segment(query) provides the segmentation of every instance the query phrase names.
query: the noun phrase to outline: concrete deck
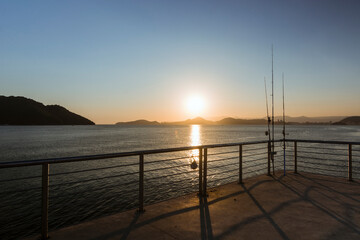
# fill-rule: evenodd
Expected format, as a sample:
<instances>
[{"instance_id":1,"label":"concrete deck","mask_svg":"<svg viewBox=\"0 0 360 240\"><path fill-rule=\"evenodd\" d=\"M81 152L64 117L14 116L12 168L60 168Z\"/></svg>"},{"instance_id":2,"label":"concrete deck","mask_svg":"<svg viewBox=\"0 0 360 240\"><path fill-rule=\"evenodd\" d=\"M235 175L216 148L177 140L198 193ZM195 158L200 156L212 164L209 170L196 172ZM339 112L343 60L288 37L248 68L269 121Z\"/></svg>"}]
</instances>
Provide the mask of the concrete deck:
<instances>
[{"instance_id":1,"label":"concrete deck","mask_svg":"<svg viewBox=\"0 0 360 240\"><path fill-rule=\"evenodd\" d=\"M243 185L235 183L208 190L208 198L200 201L196 194L189 195L145 207L146 213L139 214L134 210L121 213L65 228L49 233L51 240L64 239L89 239L93 240L102 239L307 239L360 239L360 182L349 182L345 179L308 174L294 174L290 173L284 177L279 172L277 177L261 176L245 180Z\"/></svg>"}]
</instances>

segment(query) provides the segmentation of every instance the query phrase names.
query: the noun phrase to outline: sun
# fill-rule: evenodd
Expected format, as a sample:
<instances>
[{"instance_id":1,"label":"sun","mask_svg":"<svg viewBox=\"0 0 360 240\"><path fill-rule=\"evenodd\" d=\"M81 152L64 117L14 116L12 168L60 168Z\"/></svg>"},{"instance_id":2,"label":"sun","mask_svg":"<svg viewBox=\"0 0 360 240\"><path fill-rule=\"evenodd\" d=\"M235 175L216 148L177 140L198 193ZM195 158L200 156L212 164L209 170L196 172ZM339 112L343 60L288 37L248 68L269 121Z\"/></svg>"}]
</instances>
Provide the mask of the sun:
<instances>
[{"instance_id":1,"label":"sun","mask_svg":"<svg viewBox=\"0 0 360 240\"><path fill-rule=\"evenodd\" d=\"M186 109L187 111L191 116L192 117L198 116L204 113L205 107L205 101L203 97L199 95L191 95L193 96L189 96L186 101Z\"/></svg>"}]
</instances>

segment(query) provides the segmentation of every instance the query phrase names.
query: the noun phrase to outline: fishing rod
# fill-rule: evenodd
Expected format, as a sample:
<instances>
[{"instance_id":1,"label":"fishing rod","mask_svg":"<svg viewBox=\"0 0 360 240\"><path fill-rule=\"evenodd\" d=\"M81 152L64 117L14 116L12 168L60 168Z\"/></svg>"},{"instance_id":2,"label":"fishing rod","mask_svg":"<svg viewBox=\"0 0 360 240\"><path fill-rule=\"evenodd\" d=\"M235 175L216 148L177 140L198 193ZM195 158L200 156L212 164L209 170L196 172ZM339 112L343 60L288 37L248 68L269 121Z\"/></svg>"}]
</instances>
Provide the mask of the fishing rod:
<instances>
[{"instance_id":1,"label":"fishing rod","mask_svg":"<svg viewBox=\"0 0 360 240\"><path fill-rule=\"evenodd\" d=\"M266 104L267 117L267 121L268 131L267 130L266 135L270 136L269 137L269 141L271 140L270 131L270 125L271 121L269 116L268 105L267 90L266 82L266 78L264 77L265 92Z\"/></svg>"},{"instance_id":2,"label":"fishing rod","mask_svg":"<svg viewBox=\"0 0 360 240\"><path fill-rule=\"evenodd\" d=\"M272 99L272 132L271 150L271 157L273 170L273 174L275 175L274 166L274 155L276 154L275 150L274 139L274 106L274 78L273 61L273 44L272 47L272 95L271 93Z\"/></svg>"},{"instance_id":3,"label":"fishing rod","mask_svg":"<svg viewBox=\"0 0 360 240\"><path fill-rule=\"evenodd\" d=\"M269 143L268 147L269 149L267 150L271 150L270 147L271 139L270 126L271 120L269 115L268 104L267 85L266 87L266 78L264 77L265 94L266 102L267 119L267 126L268 130L265 133L265 135L267 135L269 139ZM270 155L270 153L272 151L268 151Z\"/></svg>"},{"instance_id":4,"label":"fishing rod","mask_svg":"<svg viewBox=\"0 0 360 240\"><path fill-rule=\"evenodd\" d=\"M283 132L282 130L283 136L283 149L284 165L284 177L286 174L286 145L285 136L286 136L285 129L286 131L285 126L286 126L285 119L285 105L284 88L284 73L282 73L282 85L283 101Z\"/></svg>"}]
</instances>

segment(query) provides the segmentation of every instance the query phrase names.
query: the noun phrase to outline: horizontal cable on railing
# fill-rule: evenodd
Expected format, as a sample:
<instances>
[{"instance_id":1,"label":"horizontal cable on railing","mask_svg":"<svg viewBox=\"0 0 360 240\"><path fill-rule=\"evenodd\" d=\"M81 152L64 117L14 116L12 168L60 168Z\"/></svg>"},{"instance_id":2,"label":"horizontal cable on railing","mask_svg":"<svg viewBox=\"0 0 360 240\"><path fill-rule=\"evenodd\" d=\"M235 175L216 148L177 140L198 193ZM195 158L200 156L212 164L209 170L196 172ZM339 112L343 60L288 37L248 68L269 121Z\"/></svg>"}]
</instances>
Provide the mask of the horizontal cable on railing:
<instances>
[{"instance_id":1,"label":"horizontal cable on railing","mask_svg":"<svg viewBox=\"0 0 360 240\"><path fill-rule=\"evenodd\" d=\"M286 156L289 157L294 157L294 154L286 153Z\"/></svg>"},{"instance_id":2,"label":"horizontal cable on railing","mask_svg":"<svg viewBox=\"0 0 360 240\"><path fill-rule=\"evenodd\" d=\"M267 170L267 166L266 168L257 169L251 170L253 171L247 171L243 173L245 174L250 174L254 172L257 172Z\"/></svg>"},{"instance_id":3,"label":"horizontal cable on railing","mask_svg":"<svg viewBox=\"0 0 360 240\"><path fill-rule=\"evenodd\" d=\"M176 168L183 167L191 166L190 165L189 163L186 164L184 164L172 166L168 167L158 168L147 170L143 171L146 173L147 172L151 172L170 169Z\"/></svg>"},{"instance_id":4,"label":"horizontal cable on railing","mask_svg":"<svg viewBox=\"0 0 360 240\"><path fill-rule=\"evenodd\" d=\"M137 180L126 182L125 183L121 182L122 185L129 185L134 184L139 182L138 178ZM114 186L116 186L115 184Z\"/></svg>"},{"instance_id":5,"label":"horizontal cable on railing","mask_svg":"<svg viewBox=\"0 0 360 240\"><path fill-rule=\"evenodd\" d=\"M216 153L206 154L209 156L219 155L224 154L238 153L240 151L236 150L238 151L234 151L224 152Z\"/></svg>"},{"instance_id":6,"label":"horizontal cable on railing","mask_svg":"<svg viewBox=\"0 0 360 240\"><path fill-rule=\"evenodd\" d=\"M268 158L264 157L259 157L261 158L255 158L243 159L243 162L254 162L262 160L266 160Z\"/></svg>"},{"instance_id":7,"label":"horizontal cable on railing","mask_svg":"<svg viewBox=\"0 0 360 240\"><path fill-rule=\"evenodd\" d=\"M216 162L221 161L225 161L234 159L238 159L238 157L231 157L229 158L225 158L213 160L208 160L208 163Z\"/></svg>"},{"instance_id":8,"label":"horizontal cable on railing","mask_svg":"<svg viewBox=\"0 0 360 240\"><path fill-rule=\"evenodd\" d=\"M138 194L138 189L136 188L132 189L120 190L116 190L116 193L121 194L121 196L123 196L127 194L139 195ZM76 195L86 192L90 191L88 190L83 190L79 191L71 194ZM94 190L95 191L104 190L103 188L98 188ZM92 190L91 188L91 191L94 191Z\"/></svg>"},{"instance_id":9,"label":"horizontal cable on railing","mask_svg":"<svg viewBox=\"0 0 360 240\"><path fill-rule=\"evenodd\" d=\"M243 157L247 157L254 156L263 155L268 153L266 150L265 152L250 154L244 154Z\"/></svg>"},{"instance_id":10,"label":"horizontal cable on railing","mask_svg":"<svg viewBox=\"0 0 360 240\"><path fill-rule=\"evenodd\" d=\"M288 149L293 149L294 147L293 143L286 142L285 146L287 150ZM284 145L285 144L281 144L282 148Z\"/></svg>"},{"instance_id":11,"label":"horizontal cable on railing","mask_svg":"<svg viewBox=\"0 0 360 240\"><path fill-rule=\"evenodd\" d=\"M299 161L299 163L303 163L315 165L327 166L336 167L347 167L347 165L339 165L333 164L321 163L315 162L317 163L306 161Z\"/></svg>"},{"instance_id":12,"label":"horizontal cable on railing","mask_svg":"<svg viewBox=\"0 0 360 240\"><path fill-rule=\"evenodd\" d=\"M297 156L299 161L299 158L312 159L317 160L328 161L332 161L343 162L348 160L346 159L333 159L323 158L319 158L311 156L307 156L299 155Z\"/></svg>"},{"instance_id":13,"label":"horizontal cable on railing","mask_svg":"<svg viewBox=\"0 0 360 240\"><path fill-rule=\"evenodd\" d=\"M167 183L160 183L158 184L165 185L169 185L174 184L181 183L185 181L184 179L179 180L173 181L171 180ZM198 179L197 175L195 179L195 177L192 179L187 179L185 180L187 181L191 180L196 181L197 185L198 183ZM150 179L145 179L148 180ZM151 178L150 180L152 180Z\"/></svg>"},{"instance_id":14,"label":"horizontal cable on railing","mask_svg":"<svg viewBox=\"0 0 360 240\"><path fill-rule=\"evenodd\" d=\"M207 174L208 177L211 176L217 175L230 172L234 171L238 171L238 169L233 169L229 170L223 171L219 173L217 173Z\"/></svg>"},{"instance_id":15,"label":"horizontal cable on railing","mask_svg":"<svg viewBox=\"0 0 360 240\"><path fill-rule=\"evenodd\" d=\"M339 156L346 156L346 152L345 154L340 154L325 152L316 152L308 151L298 150L298 152L303 153L318 154L326 155Z\"/></svg>"},{"instance_id":16,"label":"horizontal cable on railing","mask_svg":"<svg viewBox=\"0 0 360 240\"><path fill-rule=\"evenodd\" d=\"M43 176L39 175L41 176L36 176L24 177L20 178L8 179L4 179L0 180L0 183L7 182L15 181L26 180L31 179L40 178Z\"/></svg>"},{"instance_id":17,"label":"horizontal cable on railing","mask_svg":"<svg viewBox=\"0 0 360 240\"><path fill-rule=\"evenodd\" d=\"M64 185L73 184L89 182L99 180L108 179L118 177L128 176L130 175L139 174L139 172L133 172L129 173L118 175L102 177L89 179L82 180L76 181L68 182L57 184L51 185L51 187L55 187Z\"/></svg>"},{"instance_id":18,"label":"horizontal cable on railing","mask_svg":"<svg viewBox=\"0 0 360 240\"><path fill-rule=\"evenodd\" d=\"M290 168L295 167L294 166L294 164L292 164L286 163L286 167L287 171L289 167ZM283 166L283 164L280 164L280 166ZM291 170L292 169L290 169L290 170Z\"/></svg>"},{"instance_id":19,"label":"horizontal cable on railing","mask_svg":"<svg viewBox=\"0 0 360 240\"><path fill-rule=\"evenodd\" d=\"M177 188L173 190L175 191L188 190L190 190L185 192L194 192L198 191L198 186L194 185L192 186L187 186L179 188L180 187L175 187Z\"/></svg>"},{"instance_id":20,"label":"horizontal cable on railing","mask_svg":"<svg viewBox=\"0 0 360 240\"><path fill-rule=\"evenodd\" d=\"M340 171L337 169L333 170L335 169L326 169L314 167L304 166L298 164L298 167L309 169L318 170L325 171L336 172L345 173L348 171Z\"/></svg>"},{"instance_id":21,"label":"horizontal cable on railing","mask_svg":"<svg viewBox=\"0 0 360 240\"><path fill-rule=\"evenodd\" d=\"M1 192L1 194L6 194L4 195L11 194L25 192L37 190L39 190L39 191L43 189L40 187L36 187L34 188L21 189L17 190L5 191Z\"/></svg>"},{"instance_id":22,"label":"horizontal cable on railing","mask_svg":"<svg viewBox=\"0 0 360 240\"><path fill-rule=\"evenodd\" d=\"M138 191L137 185L133 188L135 189L128 190L128 185L127 188L124 190L119 189L121 188L117 188L115 187L119 187L125 185L138 184L138 180L134 181L132 181L125 183L110 185L105 185L106 189L113 188L115 188L122 194L126 193L135 192L137 195L137 189ZM75 195L80 194L85 192L89 192L89 189L66 189L62 191L64 192L68 191ZM97 188L91 188L91 192L95 192L97 191L104 190L104 186ZM50 192L54 190L50 188ZM80 187L82 186L77 186Z\"/></svg>"},{"instance_id":23,"label":"horizontal cable on railing","mask_svg":"<svg viewBox=\"0 0 360 240\"><path fill-rule=\"evenodd\" d=\"M217 164L216 169L221 168L228 166L236 166L234 165L238 166L240 164L237 162L235 163L224 164L218 165ZM210 168L209 170L211 170Z\"/></svg>"},{"instance_id":24,"label":"horizontal cable on railing","mask_svg":"<svg viewBox=\"0 0 360 240\"><path fill-rule=\"evenodd\" d=\"M243 148L243 152L246 152L260 150L267 149L267 145L264 146L260 148Z\"/></svg>"},{"instance_id":25,"label":"horizontal cable on railing","mask_svg":"<svg viewBox=\"0 0 360 240\"><path fill-rule=\"evenodd\" d=\"M340 148L331 148L319 147L321 148L317 147L301 146L298 145L298 149L301 148L315 149L320 150L318 149L326 150L330 150L343 151L347 151L347 149L343 148L344 149Z\"/></svg>"},{"instance_id":26,"label":"horizontal cable on railing","mask_svg":"<svg viewBox=\"0 0 360 240\"><path fill-rule=\"evenodd\" d=\"M285 150L286 154L293 153L294 151L294 149L287 149Z\"/></svg>"},{"instance_id":27,"label":"horizontal cable on railing","mask_svg":"<svg viewBox=\"0 0 360 240\"><path fill-rule=\"evenodd\" d=\"M132 189L128 190L129 189L123 190L119 190L118 193L119 191L122 196L128 194L138 195L138 188L134 188L136 189Z\"/></svg>"},{"instance_id":28,"label":"horizontal cable on railing","mask_svg":"<svg viewBox=\"0 0 360 240\"><path fill-rule=\"evenodd\" d=\"M118 165L106 167L90 169L86 169L82 170L68 172L54 173L48 175L50 176L54 176L65 175L69 174L80 173L92 171L101 170L117 168L122 167L126 167L139 165L139 163L135 163L131 164L123 165Z\"/></svg>"},{"instance_id":29,"label":"horizontal cable on railing","mask_svg":"<svg viewBox=\"0 0 360 240\"><path fill-rule=\"evenodd\" d=\"M182 182L177 181L177 183L172 182L160 183L153 183L152 182L151 187L156 187L158 191L159 190L166 190L170 188L174 188L179 189L180 186L184 186L188 188L191 187L198 187L198 182L193 182L193 184L190 182L185 181L185 185L184 183L184 179ZM179 184L180 183L182 184Z\"/></svg>"},{"instance_id":30,"label":"horizontal cable on railing","mask_svg":"<svg viewBox=\"0 0 360 240\"><path fill-rule=\"evenodd\" d=\"M173 174L158 176L159 177L146 178L146 181L151 180L163 178L173 176L184 174L198 173L194 171L195 172L191 172L187 171L188 172L182 172Z\"/></svg>"},{"instance_id":31,"label":"horizontal cable on railing","mask_svg":"<svg viewBox=\"0 0 360 240\"><path fill-rule=\"evenodd\" d=\"M266 163L261 163L259 164L249 165L243 166L243 169L245 169L259 166L268 164Z\"/></svg>"},{"instance_id":32,"label":"horizontal cable on railing","mask_svg":"<svg viewBox=\"0 0 360 240\"><path fill-rule=\"evenodd\" d=\"M168 159L157 160L155 161L149 161L151 162L146 161L145 164L150 164L162 162L162 163L165 162L177 160L189 158L191 158L191 156L183 156L185 157L180 157ZM192 156L195 157L199 157L197 156Z\"/></svg>"},{"instance_id":33,"label":"horizontal cable on railing","mask_svg":"<svg viewBox=\"0 0 360 240\"><path fill-rule=\"evenodd\" d=\"M210 180L209 179L208 183L214 183L214 182L223 180L236 177L240 176L237 174L235 175L233 175L222 178L216 178L214 181Z\"/></svg>"}]
</instances>

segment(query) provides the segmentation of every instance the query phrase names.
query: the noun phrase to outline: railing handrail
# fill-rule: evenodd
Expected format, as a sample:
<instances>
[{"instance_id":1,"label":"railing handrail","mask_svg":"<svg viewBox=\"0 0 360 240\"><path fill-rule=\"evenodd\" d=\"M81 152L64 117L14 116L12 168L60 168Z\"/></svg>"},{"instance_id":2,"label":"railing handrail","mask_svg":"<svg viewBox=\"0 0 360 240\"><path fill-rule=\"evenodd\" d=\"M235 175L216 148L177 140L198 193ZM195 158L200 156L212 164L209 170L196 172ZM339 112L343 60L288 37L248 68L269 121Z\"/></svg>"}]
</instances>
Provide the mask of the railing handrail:
<instances>
[{"instance_id":1,"label":"railing handrail","mask_svg":"<svg viewBox=\"0 0 360 240\"><path fill-rule=\"evenodd\" d=\"M28 160L11 162L0 162L0 168L8 168L19 167L40 165L45 164L49 164L71 162L85 161L92 160L107 159L111 158L124 157L155 154L183 151L198 149L211 148L227 147L243 145L251 145L256 144L267 143L269 140L263 140L261 141L253 141L233 143L219 144L200 145L194 146L190 146L173 148L157 149L145 150L125 152L104 154L90 155L70 157L51 158L45 159ZM276 140L277 142L281 140Z\"/></svg>"},{"instance_id":2,"label":"railing handrail","mask_svg":"<svg viewBox=\"0 0 360 240\"><path fill-rule=\"evenodd\" d=\"M210 148L229 147L243 145L251 145L256 144L267 143L269 140L263 140L259 141L252 141L232 143L218 144L214 144L191 146L173 148L157 149L135 151L114 153L105 154L89 155L70 157L51 158L19 161L11 162L0 162L0 168L8 168L30 166L59 163L84 161L104 159L144 155L174 152L192 150L202 148L200 149ZM342 141L331 141L317 140L295 139L286 139L285 142L295 142L314 143L337 144L345 144L360 145L360 142ZM279 139L274 142L279 142L283 141L283 139Z\"/></svg>"},{"instance_id":3,"label":"railing handrail","mask_svg":"<svg viewBox=\"0 0 360 240\"><path fill-rule=\"evenodd\" d=\"M285 141L293 142L297 141L295 142L313 143L317 143L330 144L343 144L347 145L349 144L356 145L360 145L360 142L347 141L343 141L329 140L331 141L323 140L314 140L298 139L286 139ZM282 141L284 140L280 140L278 141Z\"/></svg>"}]
</instances>

